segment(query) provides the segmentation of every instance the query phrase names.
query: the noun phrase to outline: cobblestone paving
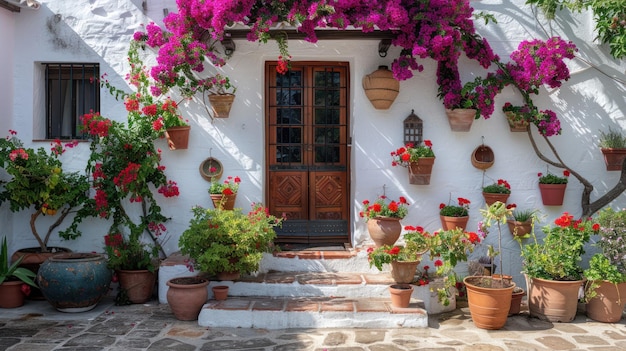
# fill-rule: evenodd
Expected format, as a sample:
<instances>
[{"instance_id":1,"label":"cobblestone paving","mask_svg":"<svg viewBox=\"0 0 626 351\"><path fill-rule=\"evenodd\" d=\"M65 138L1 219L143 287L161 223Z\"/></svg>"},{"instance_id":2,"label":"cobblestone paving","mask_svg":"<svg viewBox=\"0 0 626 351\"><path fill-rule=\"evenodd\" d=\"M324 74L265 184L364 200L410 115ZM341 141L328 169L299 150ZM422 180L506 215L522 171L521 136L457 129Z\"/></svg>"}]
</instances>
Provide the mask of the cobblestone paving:
<instances>
[{"instance_id":1,"label":"cobblestone paving","mask_svg":"<svg viewBox=\"0 0 626 351\"><path fill-rule=\"evenodd\" d=\"M70 314L56 313L53 318L37 313L8 313L0 308L0 350L23 351L71 350L76 351L131 351L136 350L217 351L234 350L257 351L264 350L287 351L332 351L461 350L626 350L626 326L623 320L619 323L609 324L594 322L580 313L574 322L555 324L530 318L525 313L509 318L504 328L497 331L480 330L472 325L468 309L462 306L450 313L430 317L429 328L405 329L303 329L272 330L258 329L214 328L199 327L196 322L183 322L175 319L167 306L154 302L146 305L118 306L107 305L105 310L90 314Z\"/></svg>"}]
</instances>

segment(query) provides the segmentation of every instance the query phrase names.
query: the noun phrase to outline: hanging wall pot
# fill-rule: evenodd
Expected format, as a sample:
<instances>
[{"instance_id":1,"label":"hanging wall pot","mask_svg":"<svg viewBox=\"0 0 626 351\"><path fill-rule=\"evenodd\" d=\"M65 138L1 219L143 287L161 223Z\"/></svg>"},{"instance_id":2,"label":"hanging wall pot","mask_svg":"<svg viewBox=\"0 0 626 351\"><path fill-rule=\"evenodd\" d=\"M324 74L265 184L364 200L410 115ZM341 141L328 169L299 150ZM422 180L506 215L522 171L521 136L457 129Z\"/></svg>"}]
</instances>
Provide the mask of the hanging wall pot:
<instances>
[{"instance_id":1,"label":"hanging wall pot","mask_svg":"<svg viewBox=\"0 0 626 351\"><path fill-rule=\"evenodd\" d=\"M375 108L381 110L386 110L392 105L399 93L400 85L399 81L394 78L392 72L385 66L383 65L378 67L378 69L370 74L365 76L362 82L363 88L367 97Z\"/></svg>"},{"instance_id":2,"label":"hanging wall pot","mask_svg":"<svg viewBox=\"0 0 626 351\"><path fill-rule=\"evenodd\" d=\"M489 168L493 165L495 160L495 156L493 150L488 146L482 144L474 149L471 156L471 162L473 166L479 169L484 170Z\"/></svg>"},{"instance_id":3,"label":"hanging wall pot","mask_svg":"<svg viewBox=\"0 0 626 351\"><path fill-rule=\"evenodd\" d=\"M220 161L213 157L209 157L200 164L199 171L201 175L205 180L210 182L214 180L219 180L223 173L223 167Z\"/></svg>"}]
</instances>

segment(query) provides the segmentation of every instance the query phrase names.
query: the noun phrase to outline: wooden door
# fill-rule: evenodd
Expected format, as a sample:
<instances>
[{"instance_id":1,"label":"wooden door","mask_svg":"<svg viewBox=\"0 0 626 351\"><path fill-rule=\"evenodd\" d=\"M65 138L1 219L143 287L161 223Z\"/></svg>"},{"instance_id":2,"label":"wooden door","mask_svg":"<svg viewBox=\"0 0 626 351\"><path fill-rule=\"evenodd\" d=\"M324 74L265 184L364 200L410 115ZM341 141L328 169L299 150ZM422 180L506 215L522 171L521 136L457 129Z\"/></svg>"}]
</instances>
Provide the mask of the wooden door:
<instances>
[{"instance_id":1,"label":"wooden door","mask_svg":"<svg viewBox=\"0 0 626 351\"><path fill-rule=\"evenodd\" d=\"M284 75L276 73L276 62L267 62L266 67L266 156L267 202L272 215L286 214L287 220L278 231L278 242L303 243L350 243L349 222L349 130L348 123L349 109L348 64L344 62L292 62L290 70Z\"/></svg>"}]
</instances>

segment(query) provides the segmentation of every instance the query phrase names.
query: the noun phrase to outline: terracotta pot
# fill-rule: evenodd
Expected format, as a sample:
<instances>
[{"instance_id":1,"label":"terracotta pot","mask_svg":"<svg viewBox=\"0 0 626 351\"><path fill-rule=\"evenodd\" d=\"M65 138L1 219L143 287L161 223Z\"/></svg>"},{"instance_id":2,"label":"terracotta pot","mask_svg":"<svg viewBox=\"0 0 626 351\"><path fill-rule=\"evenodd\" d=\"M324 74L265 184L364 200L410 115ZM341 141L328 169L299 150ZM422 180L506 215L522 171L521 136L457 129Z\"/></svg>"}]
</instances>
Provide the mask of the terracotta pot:
<instances>
[{"instance_id":1,"label":"terracotta pot","mask_svg":"<svg viewBox=\"0 0 626 351\"><path fill-rule=\"evenodd\" d=\"M623 311L626 304L626 283L613 284L607 281L602 281L596 291L596 296L589 300L586 305L586 315L590 318L599 322L612 323L616 323L621 320Z\"/></svg>"},{"instance_id":2,"label":"terracotta pot","mask_svg":"<svg viewBox=\"0 0 626 351\"><path fill-rule=\"evenodd\" d=\"M528 130L529 126L529 122L524 119L520 116L514 112L510 111L506 111L505 113L510 129L511 132L525 132Z\"/></svg>"},{"instance_id":3,"label":"terracotta pot","mask_svg":"<svg viewBox=\"0 0 626 351\"><path fill-rule=\"evenodd\" d=\"M465 230L468 222L469 220L469 216L457 217L445 216L441 216L440 214L440 219L442 226L443 230L453 230L457 228L457 227L463 229L461 230Z\"/></svg>"},{"instance_id":4,"label":"terracotta pot","mask_svg":"<svg viewBox=\"0 0 626 351\"><path fill-rule=\"evenodd\" d=\"M235 98L235 94L210 94L208 97L211 104L212 109L214 113L213 118L228 118Z\"/></svg>"},{"instance_id":5,"label":"terracotta pot","mask_svg":"<svg viewBox=\"0 0 626 351\"><path fill-rule=\"evenodd\" d=\"M472 153L471 158L471 162L474 167L483 170L490 168L494 164L495 160L495 155L493 151L489 146L483 144L476 147Z\"/></svg>"},{"instance_id":6,"label":"terracotta pot","mask_svg":"<svg viewBox=\"0 0 626 351\"><path fill-rule=\"evenodd\" d=\"M476 109L447 109L445 110L450 126L451 130L455 132L469 132L476 114Z\"/></svg>"},{"instance_id":7,"label":"terracotta pot","mask_svg":"<svg viewBox=\"0 0 626 351\"><path fill-rule=\"evenodd\" d=\"M213 286L212 289L215 300L226 300L228 295L229 287L224 285Z\"/></svg>"},{"instance_id":8,"label":"terracotta pot","mask_svg":"<svg viewBox=\"0 0 626 351\"><path fill-rule=\"evenodd\" d=\"M451 291L445 304L439 301L438 289L443 288L445 284L443 278L439 277L429 282L429 284L424 286L413 286L414 290L412 294L412 298L422 301L429 315L437 314L454 311L456 308L456 291ZM450 290L457 290L453 288Z\"/></svg>"},{"instance_id":9,"label":"terracotta pot","mask_svg":"<svg viewBox=\"0 0 626 351\"><path fill-rule=\"evenodd\" d=\"M375 217L377 218L372 218L367 221L367 225L370 236L375 244L377 248L385 245L393 245L401 235L402 227L399 218L381 217Z\"/></svg>"},{"instance_id":10,"label":"terracotta pot","mask_svg":"<svg viewBox=\"0 0 626 351\"><path fill-rule=\"evenodd\" d=\"M415 281L415 274L420 261L419 260L415 261L391 261L391 275L395 282L400 284L403 283L407 284Z\"/></svg>"},{"instance_id":11,"label":"terracotta pot","mask_svg":"<svg viewBox=\"0 0 626 351\"><path fill-rule=\"evenodd\" d=\"M95 253L61 253L48 258L41 266L36 277L36 281L47 301L56 309L63 312L84 312L95 308L102 298L108 294L112 275L111 271L107 266L107 261L104 255Z\"/></svg>"},{"instance_id":12,"label":"terracotta pot","mask_svg":"<svg viewBox=\"0 0 626 351\"><path fill-rule=\"evenodd\" d=\"M430 180L433 166L435 161L435 157L424 157L418 159L418 162L411 162L408 167L409 177L409 183L416 185L426 185L430 184Z\"/></svg>"},{"instance_id":13,"label":"terracotta pot","mask_svg":"<svg viewBox=\"0 0 626 351\"><path fill-rule=\"evenodd\" d=\"M24 304L25 296L21 289L23 282L18 280L19 281L4 281L0 286L0 308L16 308L21 306Z\"/></svg>"},{"instance_id":14,"label":"terracotta pot","mask_svg":"<svg viewBox=\"0 0 626 351\"><path fill-rule=\"evenodd\" d=\"M510 231L513 236L522 237L523 237L530 233L532 229L532 221L530 220L523 222L512 220L507 220L507 223Z\"/></svg>"},{"instance_id":15,"label":"terracotta pot","mask_svg":"<svg viewBox=\"0 0 626 351\"><path fill-rule=\"evenodd\" d=\"M179 127L171 127L166 130L166 137L168 144L169 150L179 150L188 148L188 143L190 131L190 126L181 126Z\"/></svg>"},{"instance_id":16,"label":"terracotta pot","mask_svg":"<svg viewBox=\"0 0 626 351\"><path fill-rule=\"evenodd\" d=\"M487 193L483 192L483 194L486 204L489 206L498 201L502 202L502 203L506 204L506 202L510 196L510 194L491 193Z\"/></svg>"},{"instance_id":17,"label":"terracotta pot","mask_svg":"<svg viewBox=\"0 0 626 351\"><path fill-rule=\"evenodd\" d=\"M197 320L199 314L208 297L207 286L210 280L199 277L181 277L171 279L166 283L169 288L166 295L168 303L174 315L177 319L186 321Z\"/></svg>"},{"instance_id":18,"label":"terracotta pot","mask_svg":"<svg viewBox=\"0 0 626 351\"><path fill-rule=\"evenodd\" d=\"M525 291L522 291L518 292L513 292L512 295L511 302L508 314L508 316L516 315L520 313L521 309L521 302L526 293Z\"/></svg>"},{"instance_id":19,"label":"terracotta pot","mask_svg":"<svg viewBox=\"0 0 626 351\"><path fill-rule=\"evenodd\" d=\"M119 280L120 288L125 290L128 300L133 303L143 303L151 299L156 279L156 273L148 270L115 270Z\"/></svg>"},{"instance_id":20,"label":"terracotta pot","mask_svg":"<svg viewBox=\"0 0 626 351\"><path fill-rule=\"evenodd\" d=\"M626 149L614 148L601 148L604 158L606 166L606 171L621 171L623 162L626 157Z\"/></svg>"},{"instance_id":21,"label":"terracotta pot","mask_svg":"<svg viewBox=\"0 0 626 351\"><path fill-rule=\"evenodd\" d=\"M564 197L567 184L539 184L540 191L541 193L542 201L545 206L562 206Z\"/></svg>"},{"instance_id":22,"label":"terracotta pot","mask_svg":"<svg viewBox=\"0 0 626 351\"><path fill-rule=\"evenodd\" d=\"M527 279L528 291L528 301L530 316L545 320L552 322L570 322L575 319L577 310L579 290L584 282L583 280L575 281L556 281L530 277Z\"/></svg>"},{"instance_id":23,"label":"terracotta pot","mask_svg":"<svg viewBox=\"0 0 626 351\"><path fill-rule=\"evenodd\" d=\"M377 67L379 69L365 76L362 81L363 88L367 97L375 108L385 110L391 106L399 93L400 85L399 81L394 78L392 72L385 65Z\"/></svg>"},{"instance_id":24,"label":"terracotta pot","mask_svg":"<svg viewBox=\"0 0 626 351\"><path fill-rule=\"evenodd\" d=\"M215 209L216 209L220 208L220 204L223 210L233 210L234 208L237 194L236 193L231 195L215 194L210 194L211 199L213 203Z\"/></svg>"},{"instance_id":25,"label":"terracotta pot","mask_svg":"<svg viewBox=\"0 0 626 351\"><path fill-rule=\"evenodd\" d=\"M482 282L486 282L486 280L493 282L493 277L484 277L468 276L463 281L467 290L468 304L473 323L477 327L483 329L494 330L501 329L506 323L507 318L511 302L512 294L515 284L511 282L507 283L508 286L497 288L483 286Z\"/></svg>"},{"instance_id":26,"label":"terracotta pot","mask_svg":"<svg viewBox=\"0 0 626 351\"><path fill-rule=\"evenodd\" d=\"M406 308L410 305L410 301L413 290L413 286L409 284L394 284L389 287L389 291L391 296L391 303L393 307Z\"/></svg>"}]
</instances>

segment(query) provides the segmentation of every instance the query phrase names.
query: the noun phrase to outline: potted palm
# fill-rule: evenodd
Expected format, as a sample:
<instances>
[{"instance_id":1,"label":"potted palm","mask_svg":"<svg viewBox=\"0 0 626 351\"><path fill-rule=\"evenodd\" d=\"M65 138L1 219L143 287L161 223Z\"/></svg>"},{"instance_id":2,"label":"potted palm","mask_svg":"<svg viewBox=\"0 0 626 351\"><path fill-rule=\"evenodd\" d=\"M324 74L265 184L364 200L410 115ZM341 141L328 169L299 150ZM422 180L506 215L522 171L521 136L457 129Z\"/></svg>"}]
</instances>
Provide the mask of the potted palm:
<instances>
[{"instance_id":1,"label":"potted palm","mask_svg":"<svg viewBox=\"0 0 626 351\"><path fill-rule=\"evenodd\" d=\"M362 202L362 210L359 214L361 218L366 218L368 231L377 248L384 245L393 245L398 239L402 231L402 226L400 222L408 213L408 203L405 198L401 196L398 200L391 200L383 194L372 203L367 199Z\"/></svg>"},{"instance_id":2,"label":"potted palm","mask_svg":"<svg viewBox=\"0 0 626 351\"><path fill-rule=\"evenodd\" d=\"M380 247L372 248L368 248L368 259L370 267L374 266L381 272L384 264L390 264L392 277L396 283L403 283L407 284L413 282L415 278L415 273L420 262L422 255L426 252L428 248L425 237L414 235L404 236L405 241L405 245L384 245ZM406 226L405 230L418 230L418 227Z\"/></svg>"},{"instance_id":3,"label":"potted palm","mask_svg":"<svg viewBox=\"0 0 626 351\"><path fill-rule=\"evenodd\" d=\"M241 180L238 176L228 176L227 179L222 182L219 182L217 177L213 178L209 189L209 193L215 209L219 208L227 210L233 210L235 203L237 194Z\"/></svg>"},{"instance_id":4,"label":"potted palm","mask_svg":"<svg viewBox=\"0 0 626 351\"><path fill-rule=\"evenodd\" d=\"M469 206L471 202L467 199L459 197L457 200L457 205L453 205L449 202L447 205L443 203L439 204L440 212L440 219L444 230L450 230L454 229L458 227L465 231L465 229L469 220Z\"/></svg>"},{"instance_id":5,"label":"potted palm","mask_svg":"<svg viewBox=\"0 0 626 351\"><path fill-rule=\"evenodd\" d=\"M282 225L283 219L270 215L266 208L260 204L254 203L249 213L244 213L239 207L233 210L213 209L207 209L197 206L192 208L193 216L190 221L188 228L183 232L179 240L179 244L182 254L189 256L191 265L195 269L216 277L220 280L237 280L240 275L256 271L265 251L270 253L273 249L273 241L276 236L274 227Z\"/></svg>"},{"instance_id":6,"label":"potted palm","mask_svg":"<svg viewBox=\"0 0 626 351\"><path fill-rule=\"evenodd\" d=\"M485 199L487 206L490 206L497 201L499 201L506 204L506 202L511 194L510 185L505 179L499 179L492 184L483 187L483 195Z\"/></svg>"},{"instance_id":7,"label":"potted palm","mask_svg":"<svg viewBox=\"0 0 626 351\"><path fill-rule=\"evenodd\" d=\"M473 322L477 327L485 329L500 329L505 325L511 304L512 295L515 284L509 280L504 278L502 271L503 264L501 243L502 239L501 231L501 227L506 223L507 217L511 215L512 210L506 207L504 203L497 201L485 209L481 209L481 213L485 221L482 228L483 232L487 232L487 230L495 221L498 231L498 249L494 252L492 246L489 249L491 259L496 255L500 258L498 266L500 274L486 277L480 276L468 276L463 281L467 290L468 296L468 302Z\"/></svg>"},{"instance_id":8,"label":"potted palm","mask_svg":"<svg viewBox=\"0 0 626 351\"><path fill-rule=\"evenodd\" d=\"M614 130L610 127L608 132L601 132L599 145L603 154L607 171L617 171L621 170L624 159L626 159L626 138L620 130Z\"/></svg>"},{"instance_id":9,"label":"potted palm","mask_svg":"<svg viewBox=\"0 0 626 351\"><path fill-rule=\"evenodd\" d=\"M0 250L0 308L15 308L24 305L24 296L30 294L30 286L37 288L33 280L36 276L34 272L23 267L19 267L22 260L21 257L16 261L9 265L9 258L6 238L4 237Z\"/></svg>"},{"instance_id":10,"label":"potted palm","mask_svg":"<svg viewBox=\"0 0 626 351\"><path fill-rule=\"evenodd\" d=\"M399 148L391 153L392 159L392 166L402 166L407 168L409 172L409 183L419 185L429 185L433 166L435 159L435 155L432 149L432 142L429 140L424 140L422 144L417 145L412 143L407 144L403 147Z\"/></svg>"},{"instance_id":11,"label":"potted palm","mask_svg":"<svg viewBox=\"0 0 626 351\"><path fill-rule=\"evenodd\" d=\"M565 212L554 221L554 226L545 226L542 230L546 235L540 243L533 231L531 235L532 242L523 245L520 238L521 253L523 260L523 271L527 279L529 312L531 316L554 322L570 322L575 318L577 307L578 293L583 283L583 270L580 265L584 252L584 247L590 238L590 235L599 229L599 225L589 220L575 219L569 213Z\"/></svg>"},{"instance_id":12,"label":"potted palm","mask_svg":"<svg viewBox=\"0 0 626 351\"><path fill-rule=\"evenodd\" d=\"M563 176L558 176L549 172L546 174L538 173L539 181L539 186L543 204L547 206L558 206L562 205L568 180L570 173L567 169L563 171Z\"/></svg>"},{"instance_id":13,"label":"potted palm","mask_svg":"<svg viewBox=\"0 0 626 351\"><path fill-rule=\"evenodd\" d=\"M597 321L613 323L618 322L622 317L622 312L626 303L626 260L623 254L623 243L626 238L626 210L617 211L611 208L604 208L596 218L600 227L598 234L599 238L594 245L600 248L600 252L596 253L589 262L589 268L584 271L585 278L587 279L585 292L586 310L587 316Z\"/></svg>"}]
</instances>

